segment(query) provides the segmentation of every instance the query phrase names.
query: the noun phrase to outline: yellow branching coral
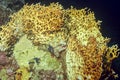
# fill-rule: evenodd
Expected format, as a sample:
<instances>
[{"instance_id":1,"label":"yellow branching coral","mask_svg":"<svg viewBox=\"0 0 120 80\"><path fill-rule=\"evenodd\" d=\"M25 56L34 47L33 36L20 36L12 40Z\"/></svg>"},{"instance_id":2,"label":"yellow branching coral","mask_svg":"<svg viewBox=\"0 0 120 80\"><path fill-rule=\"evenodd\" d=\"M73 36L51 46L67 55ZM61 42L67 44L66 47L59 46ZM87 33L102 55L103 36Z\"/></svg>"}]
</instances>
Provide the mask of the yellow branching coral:
<instances>
[{"instance_id":1,"label":"yellow branching coral","mask_svg":"<svg viewBox=\"0 0 120 80\"><path fill-rule=\"evenodd\" d=\"M97 44L99 43L97 43L95 38L94 37L90 37L88 41L89 42L87 46L83 46L79 43L79 39L78 41L74 36L72 39L72 37L69 39L70 41L68 45L68 49L66 55L67 57L66 58L67 70L69 78L69 80L75 80L81 78L79 79L86 80L99 80L100 77L102 72L102 56L104 52L105 48L101 48L103 49L97 47ZM74 75L76 76L71 76ZM81 76L83 77L80 77Z\"/></svg>"},{"instance_id":2,"label":"yellow branching coral","mask_svg":"<svg viewBox=\"0 0 120 80\"><path fill-rule=\"evenodd\" d=\"M120 48L119 50L117 45L113 45L112 47L108 47L107 52L106 51L105 55L107 59L107 62L111 62L113 59L118 57L119 55Z\"/></svg>"},{"instance_id":3,"label":"yellow branching coral","mask_svg":"<svg viewBox=\"0 0 120 80\"><path fill-rule=\"evenodd\" d=\"M89 11L86 11L86 9L78 10L71 8L66 11L66 13L68 16L69 18L67 23L66 21L66 24L70 30L69 36L68 47L69 50L66 51L69 51L65 54L67 55L66 60L71 62L69 63L66 62L67 66L68 76L69 76L69 80L73 80L81 78L78 76L82 76L81 79L86 80L98 80L100 78L102 71L102 56L106 48L107 41L110 40L105 38L104 38L99 30L99 20L97 23L94 16L94 13ZM85 66L81 68L80 65ZM73 57L75 54L76 56L77 57ZM81 56L81 60L80 58L79 56ZM83 64L81 65L80 63L81 63ZM76 76L71 76L74 75ZM70 55L74 55L72 56ZM78 62L79 64L77 64Z\"/></svg>"},{"instance_id":4,"label":"yellow branching coral","mask_svg":"<svg viewBox=\"0 0 120 80\"><path fill-rule=\"evenodd\" d=\"M28 34L29 39L32 39L34 44L36 45L40 43L48 43L48 41L50 41L53 37L55 35L52 35L53 30L55 34L57 32L55 31L61 30L62 25L63 27L64 20L64 16L62 8L62 6L58 4L54 4L52 3L51 5L47 6L41 6L40 4L32 5L31 6L25 5L22 10L21 10L16 14L15 14L12 16L11 16L14 21L17 17L18 20L16 20L16 24L17 22L21 22L21 26L20 27L23 31L24 33ZM19 17L20 16L22 17Z\"/></svg>"},{"instance_id":5,"label":"yellow branching coral","mask_svg":"<svg viewBox=\"0 0 120 80\"><path fill-rule=\"evenodd\" d=\"M28 80L30 76L30 72L27 71L29 64L28 64L31 59L35 61L37 63L37 59L41 59L41 64L39 61L40 65L36 64L34 66L38 71L42 71L39 69L48 69L56 71L56 73L62 74L63 72L63 78L60 79L63 80L99 80L100 76L103 71L102 67L104 59L103 57L104 55L107 60L107 62L110 62L119 55L118 53L119 49L118 49L117 45L111 46L113 47L108 47L107 44L108 43L110 39L108 38L104 38L101 33L100 30L100 22L102 21L96 21L94 14L94 13L87 9L82 9L78 10L74 8L67 9L65 10L60 4L56 3L52 3L48 6L38 4L32 5L25 5L21 10L17 12L12 15L10 20L7 24L2 26L0 33L0 50L3 51L8 50L6 49L11 49L11 46L14 46L13 53L13 55L21 68L16 71L17 73L22 72L23 72L22 76L20 75L16 75L16 79L23 80ZM18 38L19 39L18 43L16 43ZM21 45L22 42L25 45ZM21 59L24 57L26 59ZM63 69L60 68L65 68Z\"/></svg>"},{"instance_id":6,"label":"yellow branching coral","mask_svg":"<svg viewBox=\"0 0 120 80\"><path fill-rule=\"evenodd\" d=\"M83 57L81 56L83 55L78 54L78 52L79 46L78 48L79 44L78 41L74 38L76 37L71 37L68 42L69 42L66 54L66 67L67 65L66 73L67 71L68 80L78 80L76 79L84 80L84 78L82 74L84 72L83 67L84 69L84 63L85 65Z\"/></svg>"},{"instance_id":7,"label":"yellow branching coral","mask_svg":"<svg viewBox=\"0 0 120 80\"><path fill-rule=\"evenodd\" d=\"M99 43L104 43L104 38L99 30L100 26L100 22L102 21L97 21L96 23L96 20L94 16L94 13L86 9L77 10L77 9L72 8L67 10L66 11L66 15L69 17L67 22L66 23L66 24L70 30L70 34L69 32L70 35L74 35L76 36L79 41L80 39L81 44L83 45L87 45L89 36L94 36Z\"/></svg>"},{"instance_id":8,"label":"yellow branching coral","mask_svg":"<svg viewBox=\"0 0 120 80\"><path fill-rule=\"evenodd\" d=\"M13 32L13 29L10 27L5 26L1 26L0 37L0 50L4 51L9 48L12 44L14 44L16 40L14 39L13 41L13 38L15 38L15 36Z\"/></svg>"},{"instance_id":9,"label":"yellow branching coral","mask_svg":"<svg viewBox=\"0 0 120 80\"><path fill-rule=\"evenodd\" d=\"M104 69L107 69L105 70L111 72L112 68L111 70L111 66L112 60L118 57L120 53L120 51L119 53L120 49L118 49L118 46L117 45L113 45L113 46L106 48L106 50L104 54L104 67L103 65Z\"/></svg>"}]
</instances>

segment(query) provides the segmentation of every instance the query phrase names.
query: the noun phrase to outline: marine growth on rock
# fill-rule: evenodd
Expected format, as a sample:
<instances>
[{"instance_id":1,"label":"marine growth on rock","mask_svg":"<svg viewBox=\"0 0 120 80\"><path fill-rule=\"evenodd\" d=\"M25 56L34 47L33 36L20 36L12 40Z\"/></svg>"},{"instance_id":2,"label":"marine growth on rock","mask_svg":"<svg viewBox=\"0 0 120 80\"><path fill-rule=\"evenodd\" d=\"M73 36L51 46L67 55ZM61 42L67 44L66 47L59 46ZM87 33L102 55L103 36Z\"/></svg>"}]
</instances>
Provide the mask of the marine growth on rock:
<instances>
[{"instance_id":1,"label":"marine growth on rock","mask_svg":"<svg viewBox=\"0 0 120 80\"><path fill-rule=\"evenodd\" d=\"M112 47L107 45L108 44L110 39L102 36L102 34L100 31L100 25L101 21L95 19L94 12L93 12L88 9L76 9L72 7L68 9L64 9L63 6L57 3L52 3L48 6L47 6L39 4L24 5L22 9L10 16L10 21L6 24L1 26L0 36L0 71L1 69L0 75L7 73L7 71L11 71L13 77L10 79L9 75L5 75L5 78L0 76L1 80L9 78L9 80L62 80L99 80L102 75L106 74L107 71L112 72L111 65L110 65L113 59L118 57L119 53L119 50L117 45L113 45ZM17 68L12 69L13 65L10 65L10 69L6 68L8 66L4 66L3 65L10 64L9 59L13 60L11 64L18 65L16 66ZM11 54L10 56L6 56L5 52L9 53L11 50ZM110 73L110 76L114 74ZM2 65L4 68L1 68ZM109 56L112 55L114 56Z\"/></svg>"}]
</instances>

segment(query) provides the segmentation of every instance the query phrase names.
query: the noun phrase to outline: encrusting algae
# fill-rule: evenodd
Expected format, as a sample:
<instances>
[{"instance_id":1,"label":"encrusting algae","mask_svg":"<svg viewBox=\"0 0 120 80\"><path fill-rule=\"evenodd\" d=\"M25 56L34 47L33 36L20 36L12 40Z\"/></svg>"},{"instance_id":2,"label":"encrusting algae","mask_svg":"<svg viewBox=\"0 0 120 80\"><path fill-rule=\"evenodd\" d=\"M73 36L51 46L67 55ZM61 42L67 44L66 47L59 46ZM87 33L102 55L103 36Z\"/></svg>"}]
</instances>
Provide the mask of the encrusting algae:
<instances>
[{"instance_id":1,"label":"encrusting algae","mask_svg":"<svg viewBox=\"0 0 120 80\"><path fill-rule=\"evenodd\" d=\"M106 70L112 70L108 64L112 62L113 59L118 57L119 53L119 50L117 45L113 45L112 47L108 47L107 44L108 43L110 39L109 38L105 38L103 37L101 32L100 31L100 22L102 21L97 21L95 18L94 13L87 9L82 9L78 10L72 7L69 9L64 9L61 4L56 3L52 3L48 6L42 5L41 4L29 5L26 4L22 9L10 16L10 21L6 25L2 25L0 30L0 48L1 52L7 52L12 51L10 56L14 57L19 67L18 69L13 71L14 80L45 80L43 79L50 80L99 80L103 71ZM0 64L1 68L0 69L2 71L7 70L4 66ZM106 62L104 62L104 57L106 60ZM103 64L105 68L106 67L107 68L103 69ZM2 73L1 71L0 74Z\"/></svg>"}]
</instances>

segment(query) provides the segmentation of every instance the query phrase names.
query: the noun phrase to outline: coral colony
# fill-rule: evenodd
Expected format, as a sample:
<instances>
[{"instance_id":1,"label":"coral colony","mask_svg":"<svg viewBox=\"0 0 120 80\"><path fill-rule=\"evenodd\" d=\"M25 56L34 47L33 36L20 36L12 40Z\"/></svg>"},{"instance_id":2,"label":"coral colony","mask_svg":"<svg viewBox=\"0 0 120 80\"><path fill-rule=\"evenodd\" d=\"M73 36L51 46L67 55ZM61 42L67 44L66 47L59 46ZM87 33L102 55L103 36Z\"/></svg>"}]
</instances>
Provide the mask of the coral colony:
<instances>
[{"instance_id":1,"label":"coral colony","mask_svg":"<svg viewBox=\"0 0 120 80\"><path fill-rule=\"evenodd\" d=\"M102 74L104 75L106 71L107 71L111 72L111 76L112 74L111 63L113 59L118 57L119 53L118 45L114 45L110 47L106 44L108 44L110 39L108 38L103 37L101 32L100 31L100 25L101 21L97 21L95 18L94 13L88 9L81 9L79 10L72 7L68 9L64 9L60 4L56 3L52 3L48 6L42 5L41 4L29 5L25 5L22 9L15 13L11 15L10 16L10 21L6 24L1 26L0 33L0 79L3 80L99 80Z\"/></svg>"}]
</instances>

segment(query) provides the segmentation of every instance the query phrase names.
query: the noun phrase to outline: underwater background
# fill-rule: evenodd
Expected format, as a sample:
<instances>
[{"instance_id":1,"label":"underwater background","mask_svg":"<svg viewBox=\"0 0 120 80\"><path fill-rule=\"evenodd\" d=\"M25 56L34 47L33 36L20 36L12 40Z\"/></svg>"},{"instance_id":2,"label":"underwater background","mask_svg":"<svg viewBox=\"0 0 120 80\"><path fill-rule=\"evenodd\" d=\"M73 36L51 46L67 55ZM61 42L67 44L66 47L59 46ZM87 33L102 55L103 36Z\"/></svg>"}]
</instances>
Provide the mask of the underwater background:
<instances>
[{"instance_id":1,"label":"underwater background","mask_svg":"<svg viewBox=\"0 0 120 80\"><path fill-rule=\"evenodd\" d=\"M28 3L29 4L34 4L39 3L48 5L53 2L58 2L66 9L70 7L71 6L75 7L77 9L81 9L86 7L95 13L95 16L97 20L101 20L102 21L101 25L101 29L100 31L101 31L103 36L106 37L111 38L110 43L109 41L108 46L113 46L111 45L117 44L119 48L120 46L120 19L119 21L120 17L120 9L119 0L95 0L97 1L93 0L0 0L0 15L2 15L2 17L0 16L1 17L0 20L0 25L6 24L9 20L8 15L17 11L22 8L24 4ZM118 75L119 77L120 75L120 55L119 57L113 60L112 66L111 66ZM110 77L106 80L120 80L120 78L116 78L116 79L112 77ZM100 80L105 80L104 77L101 77Z\"/></svg>"}]
</instances>

